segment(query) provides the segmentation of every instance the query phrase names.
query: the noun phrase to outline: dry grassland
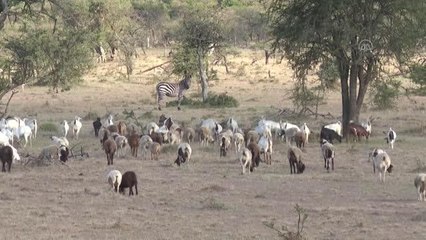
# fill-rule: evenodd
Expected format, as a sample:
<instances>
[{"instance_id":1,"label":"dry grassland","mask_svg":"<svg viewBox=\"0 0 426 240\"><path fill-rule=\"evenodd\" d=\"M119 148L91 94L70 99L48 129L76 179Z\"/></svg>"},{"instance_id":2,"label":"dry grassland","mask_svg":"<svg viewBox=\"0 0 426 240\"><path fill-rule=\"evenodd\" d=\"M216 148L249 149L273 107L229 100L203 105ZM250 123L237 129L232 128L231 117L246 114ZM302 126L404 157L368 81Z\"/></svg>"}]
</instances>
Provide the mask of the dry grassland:
<instances>
[{"instance_id":1,"label":"dry grassland","mask_svg":"<svg viewBox=\"0 0 426 240\"><path fill-rule=\"evenodd\" d=\"M276 232L265 226L264 222L275 221L276 226L284 225L295 231L297 220L294 205L299 204L309 215L305 225L305 236L310 239L426 239L426 202L418 202L413 180L418 171L426 171L425 146L426 121L425 98L415 97L416 105L401 97L396 111L373 111L367 108L362 114L362 119L372 115L379 118L373 123L373 136L369 142L337 144L335 171L327 174L321 160L318 139L310 142L303 157L307 169L302 175L291 175L286 157L287 147L283 142L274 142L273 164L269 166L262 164L251 174L242 175L234 151L225 158L219 158L218 146L203 147L194 142L192 161L179 168L174 163L176 146L164 147L159 162L130 157L117 158L113 167L106 166L106 157L93 133L91 124L94 119L84 119L80 140L71 140L71 145L80 144L91 156L85 160L73 159L64 166L31 167L15 164L10 174L0 174L0 239L236 239L279 239ZM15 96L10 107L10 114L24 117L36 114L40 124L52 123L58 126L62 119L72 120L76 114L83 117L93 112L103 117L108 113L118 114L115 119L123 119L123 109L134 110L137 115L151 112L143 122L156 121L161 113L156 108L154 90L155 83L160 80L178 80L158 69L142 74L143 70L166 61L162 50L150 50L136 61L134 74L128 82L120 73L125 70L116 62L103 63L87 75L85 82L69 91L53 95L44 88L29 87ZM292 86L292 72L285 63L264 65L263 53L245 50L229 59L231 74L225 74L224 66L212 66L218 73L218 80L211 82L211 90L217 93L227 93L238 99L240 107L231 109L192 109L184 106L182 111L172 108L164 108L163 112L188 125L194 126L203 118L212 117L220 120L233 116L244 126L253 126L261 116L276 120L280 118L276 114L280 108L291 107L287 90ZM388 150L394 164L394 171L384 184L378 183L378 176L373 174L372 164L367 161L368 151L375 147L386 148L383 132L391 126L398 132L395 150ZM113 193L107 184L106 173L112 169L136 171L139 183L139 195L134 198ZM49 143L48 137L56 132L41 131L31 147L18 149L21 155L38 155L41 148ZM320 112L331 113L337 118L340 114L340 99L338 91L328 95L327 104L320 107ZM310 129L318 133L321 125L332 120L310 118L288 119L281 117L299 125L306 121ZM199 87L194 83L187 95L193 97L199 92Z\"/></svg>"}]
</instances>

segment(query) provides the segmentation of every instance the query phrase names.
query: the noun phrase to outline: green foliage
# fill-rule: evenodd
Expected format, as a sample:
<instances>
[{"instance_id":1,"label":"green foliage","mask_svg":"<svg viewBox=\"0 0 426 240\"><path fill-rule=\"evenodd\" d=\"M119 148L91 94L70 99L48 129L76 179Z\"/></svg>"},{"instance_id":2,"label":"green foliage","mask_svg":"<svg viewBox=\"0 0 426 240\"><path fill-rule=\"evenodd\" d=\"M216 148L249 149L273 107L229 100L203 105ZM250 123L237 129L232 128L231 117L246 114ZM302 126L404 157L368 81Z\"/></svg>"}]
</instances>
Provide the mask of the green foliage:
<instances>
[{"instance_id":1,"label":"green foliage","mask_svg":"<svg viewBox=\"0 0 426 240\"><path fill-rule=\"evenodd\" d=\"M426 93L426 88L425 90L426 84L426 65L414 64L410 67L411 72L410 75L411 80L416 84L418 84L420 88L420 92Z\"/></svg>"},{"instance_id":2,"label":"green foliage","mask_svg":"<svg viewBox=\"0 0 426 240\"><path fill-rule=\"evenodd\" d=\"M336 89L336 83L339 78L339 73L335 63L334 62L327 59L323 62L320 65L319 72L318 70L317 76L318 76L320 80L322 85L327 89L332 89L332 90Z\"/></svg>"},{"instance_id":3,"label":"green foliage","mask_svg":"<svg viewBox=\"0 0 426 240\"><path fill-rule=\"evenodd\" d=\"M39 127L40 131L45 132L55 133L58 132L58 129L56 124L49 122L45 123L41 123Z\"/></svg>"},{"instance_id":4,"label":"green foliage","mask_svg":"<svg viewBox=\"0 0 426 240\"><path fill-rule=\"evenodd\" d=\"M290 91L290 97L297 111L298 109L302 115L308 108L313 107L318 108L318 105L323 103L324 99L325 89L321 86L314 87L312 88L308 88L305 83L305 82L304 78L303 80L298 80Z\"/></svg>"},{"instance_id":5,"label":"green foliage","mask_svg":"<svg viewBox=\"0 0 426 240\"><path fill-rule=\"evenodd\" d=\"M228 108L237 107L239 106L239 102L233 97L225 94L219 94L211 93L205 102L202 101L197 99L196 100L184 97L182 100L181 105L184 106L188 106L192 108ZM168 107L176 107L178 103L177 100L175 101L167 102L166 105Z\"/></svg>"},{"instance_id":6,"label":"green foliage","mask_svg":"<svg viewBox=\"0 0 426 240\"><path fill-rule=\"evenodd\" d=\"M395 108L397 104L400 93L401 82L395 79L388 79L385 81L375 81L372 85L370 92L371 104L375 107L380 110L389 109Z\"/></svg>"},{"instance_id":7,"label":"green foliage","mask_svg":"<svg viewBox=\"0 0 426 240\"><path fill-rule=\"evenodd\" d=\"M194 49L181 47L177 47L173 52L174 52L172 57L173 69L173 73L179 76L183 75L186 73L193 73L191 74L197 73L197 57L196 53Z\"/></svg>"}]
</instances>

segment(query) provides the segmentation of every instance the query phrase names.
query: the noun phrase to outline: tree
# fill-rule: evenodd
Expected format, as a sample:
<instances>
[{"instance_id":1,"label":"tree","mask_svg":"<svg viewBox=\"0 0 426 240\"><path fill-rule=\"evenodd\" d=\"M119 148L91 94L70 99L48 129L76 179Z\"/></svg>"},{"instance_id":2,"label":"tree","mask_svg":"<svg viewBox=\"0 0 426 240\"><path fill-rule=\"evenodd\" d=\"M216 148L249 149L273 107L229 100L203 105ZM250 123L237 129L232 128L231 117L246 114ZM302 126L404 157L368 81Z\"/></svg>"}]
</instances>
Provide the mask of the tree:
<instances>
[{"instance_id":1,"label":"tree","mask_svg":"<svg viewBox=\"0 0 426 240\"><path fill-rule=\"evenodd\" d=\"M180 46L185 49L182 53L195 54L197 61L197 68L201 84L203 101L206 101L208 97L208 82L206 60L208 52L215 47L220 47L220 43L223 41L222 34L222 30L218 21L219 16L216 16L207 12L207 10L197 10L188 15L183 21L183 23L178 35L179 37ZM191 57L187 58L191 60Z\"/></svg>"},{"instance_id":2,"label":"tree","mask_svg":"<svg viewBox=\"0 0 426 240\"><path fill-rule=\"evenodd\" d=\"M380 76L385 73L382 67L396 60L400 64L405 64L424 43L425 35L425 18L426 4L420 1L412 0L326 0L322 1L310 0L291 0L287 1L273 0L268 10L274 40L273 47L277 48L282 47L298 78L302 79L316 65L325 61L333 61L338 68L342 99L342 119L345 136L348 132L347 126L350 120L358 121L360 112L369 84L373 81L379 80Z\"/></svg>"}]
</instances>

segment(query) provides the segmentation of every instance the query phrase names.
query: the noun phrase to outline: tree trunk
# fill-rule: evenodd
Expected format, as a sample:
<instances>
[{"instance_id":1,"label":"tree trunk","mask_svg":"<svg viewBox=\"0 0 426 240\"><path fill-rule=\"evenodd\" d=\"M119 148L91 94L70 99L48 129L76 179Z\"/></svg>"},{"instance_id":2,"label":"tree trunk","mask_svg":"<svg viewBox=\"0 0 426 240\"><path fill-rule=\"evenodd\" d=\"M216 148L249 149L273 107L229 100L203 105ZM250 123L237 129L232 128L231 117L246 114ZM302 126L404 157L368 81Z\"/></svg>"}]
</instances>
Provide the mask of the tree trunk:
<instances>
[{"instance_id":1,"label":"tree trunk","mask_svg":"<svg viewBox=\"0 0 426 240\"><path fill-rule=\"evenodd\" d=\"M357 114L357 92L359 67L358 63L359 59L358 53L356 47L352 47L351 52L351 57L350 72L349 79L350 87L349 85L350 111L349 120L354 120L352 121L358 122L359 115L359 111ZM351 41L352 46L356 46L356 39L355 39Z\"/></svg>"},{"instance_id":2,"label":"tree trunk","mask_svg":"<svg viewBox=\"0 0 426 240\"><path fill-rule=\"evenodd\" d=\"M7 0L0 0L0 10L1 8L0 15L0 30L3 29L4 25L5 20L6 21L8 15L9 7L8 9L8 4Z\"/></svg>"},{"instance_id":3,"label":"tree trunk","mask_svg":"<svg viewBox=\"0 0 426 240\"><path fill-rule=\"evenodd\" d=\"M208 97L208 79L204 63L204 57L201 49L198 49L197 51L198 65L200 78L202 91L202 96L203 102L206 102Z\"/></svg>"},{"instance_id":4,"label":"tree trunk","mask_svg":"<svg viewBox=\"0 0 426 240\"><path fill-rule=\"evenodd\" d=\"M341 50L337 59L338 67L339 74L341 83L342 105L342 119L343 135L346 136L348 135L348 126L350 119L350 106L349 87L348 83L349 73L349 64L347 59L344 54L343 50Z\"/></svg>"},{"instance_id":5,"label":"tree trunk","mask_svg":"<svg viewBox=\"0 0 426 240\"><path fill-rule=\"evenodd\" d=\"M357 99L356 103L356 107L355 114L357 114L359 120L359 117L362 106L368 87L368 86L371 81L373 77L374 68L375 66L374 59L370 58L367 61L367 68L365 73L364 74L363 68L359 68L358 74L359 86Z\"/></svg>"}]
</instances>

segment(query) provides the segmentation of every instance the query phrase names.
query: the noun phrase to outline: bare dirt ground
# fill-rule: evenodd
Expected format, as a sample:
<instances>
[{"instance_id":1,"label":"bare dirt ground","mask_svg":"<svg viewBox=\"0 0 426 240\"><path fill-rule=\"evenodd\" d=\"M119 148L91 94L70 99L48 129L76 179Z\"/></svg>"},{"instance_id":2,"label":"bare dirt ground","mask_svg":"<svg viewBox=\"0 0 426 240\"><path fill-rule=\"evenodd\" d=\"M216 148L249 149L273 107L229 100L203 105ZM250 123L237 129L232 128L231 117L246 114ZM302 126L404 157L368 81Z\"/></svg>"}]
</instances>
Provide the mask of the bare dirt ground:
<instances>
[{"instance_id":1,"label":"bare dirt ground","mask_svg":"<svg viewBox=\"0 0 426 240\"><path fill-rule=\"evenodd\" d=\"M14 164L10 174L0 174L0 239L280 239L277 232L265 226L264 222L274 222L277 227L285 226L294 231L297 226L297 217L294 207L298 203L308 214L303 234L309 239L426 239L426 203L418 201L413 181L417 171L426 171L424 154L426 129L425 98L414 97L416 104L401 96L396 111L374 111L368 108L362 113L362 119L372 115L379 118L373 123L373 135L369 142L336 144L335 172L327 173L321 160L318 140L311 140L303 157L307 169L302 175L291 175L286 157L287 145L275 140L272 166L262 164L251 174L241 175L241 169L232 150L227 158L219 158L218 146L201 147L197 142L193 144L193 156L190 162L179 168L174 163L176 146L164 147L159 162L130 157L117 158L113 167L106 166L106 157L92 131L92 119L84 118L80 140L71 139L71 145L80 144L91 156L85 160L71 159L66 166L56 164L44 167L33 167ZM211 90L217 93L226 93L239 99L240 107L230 109L193 109L184 106L182 111L167 107L161 112L155 110L154 85L160 80L178 80L168 76L167 71L157 70L141 74L143 70L167 60L162 50L151 50L136 61L134 74L128 82L119 71L124 71L117 61L100 65L87 75L85 82L67 92L52 95L46 88L28 87L13 98L9 114L23 117L36 114L40 124L52 123L58 126L60 121L66 119L70 122L76 114L85 118L91 112L103 117L108 113L117 114L115 120L124 119L123 109L134 110L138 115L149 113L143 123L157 120L162 112L194 127L202 118L211 117L221 120L233 115L243 126L253 126L262 116L276 120L288 120L299 125L306 122L312 131L318 132L322 124L337 120L340 115L340 98L338 92L329 93L327 104L320 107L320 112L334 114L335 119L312 118L290 119L275 114L283 107L291 107L287 91L292 83L292 73L285 63L264 65L263 53L245 50L238 55L229 59L231 74L224 74L224 66L212 66L218 73L218 80L211 81ZM136 171L139 195L135 197L113 193L107 184L106 174L112 169ZM378 182L378 175L373 175L372 164L367 161L368 152L376 146L387 150L393 160L394 172L387 177L385 185ZM31 146L19 149L20 155L38 155L42 147L48 145L51 132L41 130ZM398 138L393 151L387 148L382 134L391 126L398 132ZM193 97L200 91L196 83L186 95Z\"/></svg>"}]
</instances>

